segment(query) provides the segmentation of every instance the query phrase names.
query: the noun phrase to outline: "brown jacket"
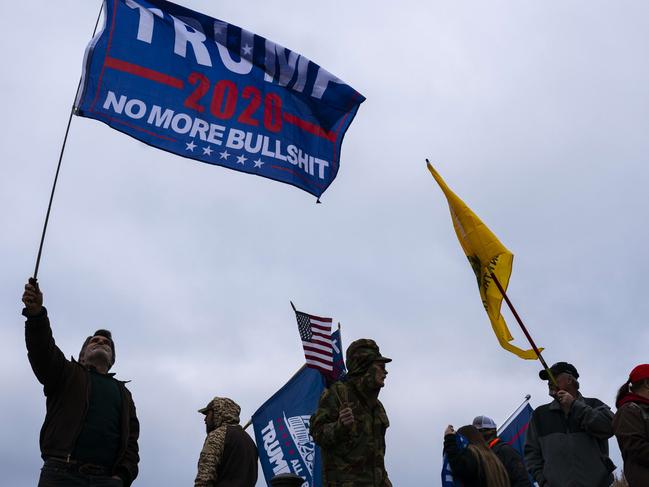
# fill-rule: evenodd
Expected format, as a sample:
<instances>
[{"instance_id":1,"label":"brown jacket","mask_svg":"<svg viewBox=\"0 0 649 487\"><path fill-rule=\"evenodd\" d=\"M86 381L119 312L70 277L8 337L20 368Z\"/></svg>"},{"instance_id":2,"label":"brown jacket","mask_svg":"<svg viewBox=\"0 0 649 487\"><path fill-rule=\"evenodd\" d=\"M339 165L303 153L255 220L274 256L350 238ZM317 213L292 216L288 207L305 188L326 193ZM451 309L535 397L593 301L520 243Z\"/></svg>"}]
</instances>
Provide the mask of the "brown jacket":
<instances>
[{"instance_id":1,"label":"brown jacket","mask_svg":"<svg viewBox=\"0 0 649 487\"><path fill-rule=\"evenodd\" d=\"M633 402L627 402L620 407L614 416L613 427L624 462L624 474L630 487L649 487L649 404L644 404Z\"/></svg>"},{"instance_id":2,"label":"brown jacket","mask_svg":"<svg viewBox=\"0 0 649 487\"><path fill-rule=\"evenodd\" d=\"M39 382L43 385L46 398L46 415L40 434L40 447L42 457L69 458L73 452L77 438L82 428L87 410L90 387L89 372L75 360L67 360L55 343L46 310L44 307L42 314L26 318L25 334L28 357L34 373ZM139 424L131 395L122 382L118 382L122 397L121 443L116 463L113 467L113 474L122 478L125 486L129 487L137 475L139 458L138 449Z\"/></svg>"}]
</instances>

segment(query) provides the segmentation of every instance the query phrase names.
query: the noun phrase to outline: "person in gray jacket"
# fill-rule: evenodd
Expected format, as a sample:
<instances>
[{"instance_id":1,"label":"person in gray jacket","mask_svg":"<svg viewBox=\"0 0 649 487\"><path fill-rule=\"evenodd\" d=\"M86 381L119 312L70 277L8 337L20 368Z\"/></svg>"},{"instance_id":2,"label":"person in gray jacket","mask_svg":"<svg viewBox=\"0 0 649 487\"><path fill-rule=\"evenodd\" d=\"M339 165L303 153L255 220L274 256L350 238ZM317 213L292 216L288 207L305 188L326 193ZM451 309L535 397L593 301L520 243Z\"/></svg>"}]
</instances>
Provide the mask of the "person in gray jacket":
<instances>
[{"instance_id":1,"label":"person in gray jacket","mask_svg":"<svg viewBox=\"0 0 649 487\"><path fill-rule=\"evenodd\" d=\"M608 406L596 398L586 398L580 395L577 369L571 364L559 361L550 368L557 384L553 385L545 369L539 373L540 379L548 381L549 394L554 400L550 403L536 408L532 416L527 433L525 448L525 462L528 470L540 487L608 487L614 480L612 473L615 467L608 455L608 440L613 434L612 424L613 414Z\"/></svg>"}]
</instances>

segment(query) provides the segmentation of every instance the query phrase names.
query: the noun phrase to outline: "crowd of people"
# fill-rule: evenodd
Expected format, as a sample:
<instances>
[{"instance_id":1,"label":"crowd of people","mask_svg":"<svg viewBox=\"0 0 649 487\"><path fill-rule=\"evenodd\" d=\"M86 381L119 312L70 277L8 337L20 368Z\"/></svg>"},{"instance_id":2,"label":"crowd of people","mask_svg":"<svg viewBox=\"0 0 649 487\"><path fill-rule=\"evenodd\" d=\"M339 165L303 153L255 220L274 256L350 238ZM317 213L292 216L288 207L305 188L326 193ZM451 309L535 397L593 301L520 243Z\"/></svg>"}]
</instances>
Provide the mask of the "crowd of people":
<instances>
[{"instance_id":1,"label":"crowd of people","mask_svg":"<svg viewBox=\"0 0 649 487\"><path fill-rule=\"evenodd\" d=\"M649 363L636 366L617 393L615 415L602 400L581 396L578 370L570 363L560 362L538 374L547 383L552 402L536 408L529 424L523 458L509 445L498 438L496 424L488 416L478 416L471 423L456 430L449 424L444 433L444 451L454 476L465 487L519 487L537 484L541 487L609 487L613 481L615 466L608 456L608 439L615 435L622 453L624 474L630 487L649 487ZM78 361L66 359L55 343L42 294L35 280L29 279L23 294L26 343L29 361L46 397L46 415L40 434L40 448L43 461L38 487L129 487L137 477L139 424L133 399L124 382L116 379L109 371L115 362L115 344L109 330L100 329L86 339L80 351ZM392 487L384 462L386 448L385 435L389 422L386 411L378 397L387 377L386 365L392 360L382 355L377 344L370 338L352 342L346 352L347 378L325 389L310 423L310 433L321 449L323 485L327 487ZM254 487L257 480L257 448L239 422L240 407L230 398L215 397L199 412L204 415L207 436L199 458L195 487ZM273 479L272 486L301 486L302 478L285 473Z\"/></svg>"},{"instance_id":2,"label":"crowd of people","mask_svg":"<svg viewBox=\"0 0 649 487\"><path fill-rule=\"evenodd\" d=\"M450 424L445 431L444 450L454 475L465 486L487 487L530 486L534 482L541 487L609 487L614 481L613 471L617 468L608 456L608 439L615 435L624 461L623 472L629 487L649 487L649 364L639 365L632 370L627 380L619 389L616 402L617 411L615 416L609 407L599 399L583 397L580 392L579 373L571 363L560 362L539 373L540 378L548 382L548 391L553 401L535 409L527 430L523 459L512 449L505 450L495 435L496 426L491 419L483 416L475 418L473 425L464 426L456 432ZM457 433L468 439L468 446L462 449L456 437Z\"/></svg>"}]
</instances>

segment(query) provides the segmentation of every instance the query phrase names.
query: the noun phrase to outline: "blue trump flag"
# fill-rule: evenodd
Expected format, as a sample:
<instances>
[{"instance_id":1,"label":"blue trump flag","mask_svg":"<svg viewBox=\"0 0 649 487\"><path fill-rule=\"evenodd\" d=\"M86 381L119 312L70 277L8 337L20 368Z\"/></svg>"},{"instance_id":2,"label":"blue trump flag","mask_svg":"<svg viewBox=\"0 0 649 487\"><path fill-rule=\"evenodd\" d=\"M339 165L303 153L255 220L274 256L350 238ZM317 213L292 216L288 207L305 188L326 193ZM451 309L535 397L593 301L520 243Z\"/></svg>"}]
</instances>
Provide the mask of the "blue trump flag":
<instances>
[{"instance_id":1,"label":"blue trump flag","mask_svg":"<svg viewBox=\"0 0 649 487\"><path fill-rule=\"evenodd\" d=\"M186 157L291 184L318 197L328 188L338 173L342 140L364 97L335 76L301 55L244 29L163 0L105 0L105 20L103 28L93 39L86 50L81 86L75 105L77 115L99 120L150 145Z\"/></svg>"},{"instance_id":2,"label":"blue trump flag","mask_svg":"<svg viewBox=\"0 0 649 487\"><path fill-rule=\"evenodd\" d=\"M293 473L305 478L303 487L322 487L322 483L320 450L309 433L311 415L316 411L320 397L326 386L326 380L318 370L304 366L252 415L252 422L262 470L268 485L274 476L283 473ZM332 334L334 345L334 363L340 364L336 370L343 374L345 370L341 352L340 333L337 331Z\"/></svg>"},{"instance_id":3,"label":"blue trump flag","mask_svg":"<svg viewBox=\"0 0 649 487\"><path fill-rule=\"evenodd\" d=\"M505 423L498 429L498 436L502 442L508 443L517 451L522 458L524 458L524 448L527 430L532 416L533 410L529 403L529 395L526 399Z\"/></svg>"}]
</instances>

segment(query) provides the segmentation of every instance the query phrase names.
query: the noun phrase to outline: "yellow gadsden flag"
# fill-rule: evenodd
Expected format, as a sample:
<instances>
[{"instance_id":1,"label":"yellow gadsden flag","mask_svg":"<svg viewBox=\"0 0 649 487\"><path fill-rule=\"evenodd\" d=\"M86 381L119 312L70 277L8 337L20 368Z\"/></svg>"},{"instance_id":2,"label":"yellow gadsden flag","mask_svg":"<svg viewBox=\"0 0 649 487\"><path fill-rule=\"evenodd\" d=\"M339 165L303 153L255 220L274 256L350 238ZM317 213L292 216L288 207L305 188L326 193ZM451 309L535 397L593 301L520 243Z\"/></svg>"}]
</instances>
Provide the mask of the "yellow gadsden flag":
<instances>
[{"instance_id":1,"label":"yellow gadsden flag","mask_svg":"<svg viewBox=\"0 0 649 487\"><path fill-rule=\"evenodd\" d=\"M427 162L428 169L443 191L447 199L455 231L463 250L469 261L477 278L481 299L490 320L492 327L501 346L505 349L524 359L536 360L538 355L532 350L524 350L511 344L513 338L508 329L500 310L503 297L493 280L490 274L494 274L505 291L508 287L513 261L513 255L459 197L451 191L444 181L434 168Z\"/></svg>"}]
</instances>

